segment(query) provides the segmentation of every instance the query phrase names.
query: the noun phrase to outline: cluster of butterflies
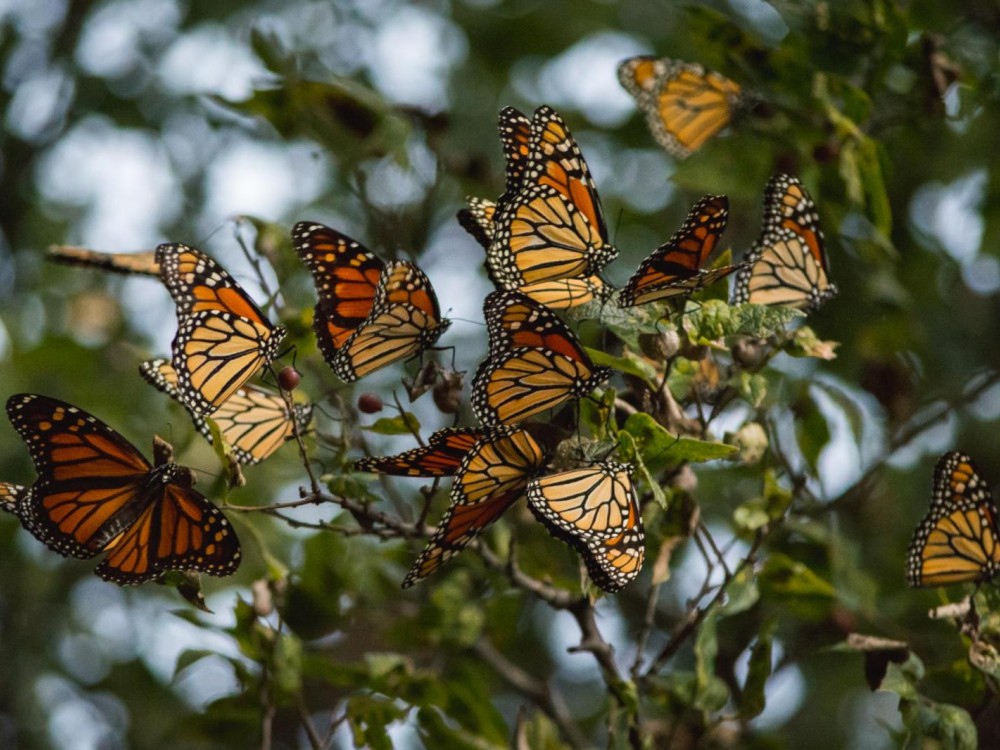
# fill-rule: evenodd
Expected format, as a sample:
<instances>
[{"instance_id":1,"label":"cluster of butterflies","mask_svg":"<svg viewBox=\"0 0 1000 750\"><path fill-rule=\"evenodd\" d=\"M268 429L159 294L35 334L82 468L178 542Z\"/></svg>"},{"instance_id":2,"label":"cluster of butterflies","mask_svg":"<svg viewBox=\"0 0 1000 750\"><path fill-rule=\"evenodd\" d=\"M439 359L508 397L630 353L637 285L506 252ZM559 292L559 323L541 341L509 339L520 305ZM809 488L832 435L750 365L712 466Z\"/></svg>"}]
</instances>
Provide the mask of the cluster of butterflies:
<instances>
[{"instance_id":1,"label":"cluster of butterflies","mask_svg":"<svg viewBox=\"0 0 1000 750\"><path fill-rule=\"evenodd\" d=\"M643 261L622 289L616 291L600 274L619 252L609 241L601 203L585 159L560 115L544 105L530 119L510 106L500 113L499 130L506 163L506 190L495 202L473 197L457 218L485 248L487 272L497 288L483 303L490 351L473 378L471 401L480 429L454 428L437 431L426 446L396 456L361 459L358 469L406 476L455 477L449 507L436 533L405 579L405 587L426 576L475 538L521 496L550 531L579 550L595 583L616 592L639 573L644 555L642 519L628 465L611 461L546 474L553 447L552 434L525 420L587 395L611 376L610 369L595 366L570 328L554 313L595 301L627 307L686 296L735 272L733 303L777 304L811 310L833 295L816 208L800 181L777 174L766 187L763 233L741 264L707 269L706 264L725 227L729 204L725 196L706 196L693 207L681 229ZM240 545L226 517L195 489L192 473L158 449L153 464L108 425L79 408L44 396L24 394L9 398L7 414L28 447L39 477L30 488L0 483L0 506L18 515L27 530L60 554L87 558L106 553L96 573L119 584L141 583L176 568L226 576L240 564ZM247 382L275 358L284 334L220 265L196 248L166 243L151 253L128 255L62 249L60 260L160 278L176 304L178 326L170 360L154 359L139 366L144 378L182 404L208 440L221 437L235 461L256 464L310 424L311 406ZM294 250L312 274L318 296L313 325L321 353L340 379L349 382L430 348L449 327L427 276L413 262L381 260L349 237L318 223L302 222L291 231ZM636 58L621 64L620 78L649 116L657 140L678 156L687 155L729 122L740 88L720 75L677 61Z\"/></svg>"}]
</instances>

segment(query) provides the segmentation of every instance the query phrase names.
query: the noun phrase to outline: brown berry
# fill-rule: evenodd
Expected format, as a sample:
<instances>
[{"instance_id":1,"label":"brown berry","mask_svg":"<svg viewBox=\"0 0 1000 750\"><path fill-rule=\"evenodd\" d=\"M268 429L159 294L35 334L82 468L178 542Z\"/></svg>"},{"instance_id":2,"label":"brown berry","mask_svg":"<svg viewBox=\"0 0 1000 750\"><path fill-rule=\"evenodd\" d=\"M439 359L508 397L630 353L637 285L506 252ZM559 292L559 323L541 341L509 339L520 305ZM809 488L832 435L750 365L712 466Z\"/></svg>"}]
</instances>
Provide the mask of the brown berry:
<instances>
[{"instance_id":1,"label":"brown berry","mask_svg":"<svg viewBox=\"0 0 1000 750\"><path fill-rule=\"evenodd\" d=\"M373 414L379 412L383 409L383 401L378 395L371 393L364 393L359 396L357 403L357 407L362 413L369 414Z\"/></svg>"},{"instance_id":2,"label":"brown berry","mask_svg":"<svg viewBox=\"0 0 1000 750\"><path fill-rule=\"evenodd\" d=\"M288 366L280 370L278 374L278 382L282 390L292 392L299 384L301 380L301 375L295 368Z\"/></svg>"}]
</instances>

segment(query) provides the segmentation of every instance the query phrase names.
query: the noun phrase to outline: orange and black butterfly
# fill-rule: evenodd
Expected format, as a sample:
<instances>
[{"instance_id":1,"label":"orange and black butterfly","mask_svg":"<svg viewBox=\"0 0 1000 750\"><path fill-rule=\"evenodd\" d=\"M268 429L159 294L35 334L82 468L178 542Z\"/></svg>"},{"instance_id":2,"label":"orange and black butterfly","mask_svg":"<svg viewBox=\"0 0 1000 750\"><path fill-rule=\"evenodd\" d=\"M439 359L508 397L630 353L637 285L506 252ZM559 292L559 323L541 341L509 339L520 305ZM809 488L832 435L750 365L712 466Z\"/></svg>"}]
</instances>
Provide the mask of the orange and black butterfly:
<instances>
[{"instance_id":1,"label":"orange and black butterfly","mask_svg":"<svg viewBox=\"0 0 1000 750\"><path fill-rule=\"evenodd\" d=\"M576 548L583 557L593 581L606 592L616 592L633 580L640 572L644 559L644 532L641 515L631 478L632 467L627 464L605 462L590 467L552 474L531 480L527 489L529 507L554 535Z\"/></svg>"},{"instance_id":2,"label":"orange and black butterfly","mask_svg":"<svg viewBox=\"0 0 1000 750\"><path fill-rule=\"evenodd\" d=\"M21 394L10 397L6 406L9 419L27 445L39 477L31 487L21 520L37 538L59 554L87 559L102 553L106 555L95 571L101 578L123 585L137 584L158 577L167 570L195 570L218 576L230 575L239 567L241 551L236 534L224 515L193 488L194 479L190 470L162 457L154 468L133 445L106 424L77 407L42 395Z\"/></svg>"},{"instance_id":3,"label":"orange and black butterfly","mask_svg":"<svg viewBox=\"0 0 1000 750\"><path fill-rule=\"evenodd\" d=\"M726 225L728 214L728 200L726 196L705 196L692 208L680 230L642 262L620 293L619 300L622 306L639 305L676 296L688 295L736 271L740 267L733 265L705 270L701 268L716 246Z\"/></svg>"},{"instance_id":4,"label":"orange and black butterfly","mask_svg":"<svg viewBox=\"0 0 1000 750\"><path fill-rule=\"evenodd\" d=\"M51 261L62 264L95 268L110 272L129 275L142 275L158 277L160 273L160 267L156 259L154 251L142 251L131 253L108 253L70 246L52 246L46 258Z\"/></svg>"},{"instance_id":5,"label":"orange and black butterfly","mask_svg":"<svg viewBox=\"0 0 1000 750\"><path fill-rule=\"evenodd\" d=\"M402 584L405 589L434 572L445 562L463 549L497 519L523 494L530 478L543 468L548 459L548 450L526 429L497 428L485 431L464 457L456 474L450 495L451 504L438 525L438 529L411 568Z\"/></svg>"},{"instance_id":6,"label":"orange and black butterfly","mask_svg":"<svg viewBox=\"0 0 1000 750\"><path fill-rule=\"evenodd\" d=\"M612 374L606 366L595 367L575 336L556 315L544 306L517 292L499 291L486 296L484 308L489 338L489 356L478 368L472 384L472 405L477 418L485 425L516 424L535 414L551 409L570 399L584 397Z\"/></svg>"},{"instance_id":7,"label":"orange and black butterfly","mask_svg":"<svg viewBox=\"0 0 1000 750\"><path fill-rule=\"evenodd\" d=\"M544 271L532 281L518 284L519 277L532 273L530 268L517 269L509 267L516 256L502 248L493 248L496 235L495 226L498 208L515 199L523 185L525 172L533 153L532 122L514 107L506 107L500 114L498 127L505 156L507 179L505 192L496 203L483 198L467 198L467 208L458 212L458 221L482 246L486 252L488 275L498 288L514 289L553 309L564 309L581 305L601 296L606 288L603 280L596 274L578 276L560 277L561 269L548 272ZM538 260L538 255L531 256L523 255L520 260L525 264ZM580 159L589 187L593 188L581 154ZM598 203L595 216L600 216L600 207ZM523 208L522 213L527 216L529 211ZM602 266L609 259L597 262ZM596 189L592 197L596 201Z\"/></svg>"},{"instance_id":8,"label":"orange and black butterfly","mask_svg":"<svg viewBox=\"0 0 1000 750\"><path fill-rule=\"evenodd\" d=\"M162 244L157 248L155 258L160 268L160 276L175 302L178 316L178 331L173 342L172 365L177 375L177 386L180 397L191 410L200 414L209 414L217 409L259 370L274 358L286 330L280 326L273 326L250 297L223 268L199 250L180 244Z\"/></svg>"},{"instance_id":9,"label":"orange and black butterfly","mask_svg":"<svg viewBox=\"0 0 1000 750\"><path fill-rule=\"evenodd\" d=\"M570 278L586 278L596 274L618 255L618 250L607 240L607 229L599 197L588 167L567 126L554 110L544 106L537 109L531 122L530 152L521 174L518 190L497 205L487 263L491 277L502 289L521 290L532 284Z\"/></svg>"},{"instance_id":10,"label":"orange and black butterfly","mask_svg":"<svg viewBox=\"0 0 1000 750\"><path fill-rule=\"evenodd\" d=\"M196 428L212 443L214 439L207 418L214 422L237 462L244 464L256 464L268 457L294 435L296 423L300 432L304 431L311 418L312 404L295 404L291 413L281 394L245 384L210 414L202 415L189 410ZM140 373L149 383L186 407L178 392L176 372L167 360L155 359L140 364Z\"/></svg>"},{"instance_id":11,"label":"orange and black butterfly","mask_svg":"<svg viewBox=\"0 0 1000 750\"><path fill-rule=\"evenodd\" d=\"M442 318L436 295L426 275L412 263L401 261L383 262L358 243L333 229L317 223L299 222L293 229L292 237L296 252L312 273L319 299L315 309L313 325L322 354L339 378L349 382L397 361L412 358L433 345L450 325L450 321Z\"/></svg>"},{"instance_id":12,"label":"orange and black butterfly","mask_svg":"<svg viewBox=\"0 0 1000 750\"><path fill-rule=\"evenodd\" d=\"M810 311L837 294L837 288L830 280L824 241L815 204L798 178L778 173L769 182L765 191L763 228L761 236L744 259L743 267L737 272L732 304L747 303L784 306Z\"/></svg>"},{"instance_id":13,"label":"orange and black butterfly","mask_svg":"<svg viewBox=\"0 0 1000 750\"><path fill-rule=\"evenodd\" d=\"M622 61L618 68L619 82L634 98L639 109L646 114L649 127L656 141L673 156L683 159L687 157L730 123L742 100L741 87L733 81L700 65L667 58L657 58L650 56L639 56Z\"/></svg>"},{"instance_id":14,"label":"orange and black butterfly","mask_svg":"<svg viewBox=\"0 0 1000 750\"><path fill-rule=\"evenodd\" d=\"M430 435L427 445L394 456L380 457L366 457L355 461L355 470L400 476L423 477L437 477L454 476L458 471L462 461L472 448L484 436L482 431L469 428L445 428Z\"/></svg>"},{"instance_id":15,"label":"orange and black butterfly","mask_svg":"<svg viewBox=\"0 0 1000 750\"><path fill-rule=\"evenodd\" d=\"M1000 571L1000 533L997 522L997 509L985 481L970 457L958 452L948 452L940 458L935 468L931 509L918 527L909 546L906 572L909 585L916 587L969 582L980 583L994 578Z\"/></svg>"}]
</instances>

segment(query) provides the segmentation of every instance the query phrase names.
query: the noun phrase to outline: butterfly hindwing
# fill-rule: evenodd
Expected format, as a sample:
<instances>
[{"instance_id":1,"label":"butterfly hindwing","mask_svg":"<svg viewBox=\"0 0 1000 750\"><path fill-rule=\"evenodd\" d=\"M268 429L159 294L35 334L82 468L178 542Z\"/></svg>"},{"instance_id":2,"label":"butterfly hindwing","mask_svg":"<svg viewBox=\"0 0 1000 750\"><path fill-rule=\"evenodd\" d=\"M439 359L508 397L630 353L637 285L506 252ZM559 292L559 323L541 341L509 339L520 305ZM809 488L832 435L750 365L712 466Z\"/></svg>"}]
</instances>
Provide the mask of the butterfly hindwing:
<instances>
[{"instance_id":1,"label":"butterfly hindwing","mask_svg":"<svg viewBox=\"0 0 1000 750\"><path fill-rule=\"evenodd\" d=\"M194 424L200 433L213 443L213 434L207 420L212 420L232 452L233 457L241 464L256 464L268 457L293 436L296 425L300 433L306 429L312 417L312 404L294 404L290 413L281 394L247 384L233 394L214 411L206 416L189 410ZM140 373L149 383L185 406L177 387L177 376L168 360L154 359L140 364Z\"/></svg>"},{"instance_id":2,"label":"butterfly hindwing","mask_svg":"<svg viewBox=\"0 0 1000 750\"><path fill-rule=\"evenodd\" d=\"M527 488L528 506L554 535L576 548L582 555L594 582L609 593L619 590L638 575L644 559L644 535L641 515L631 478L632 466L609 461L589 467L552 474L531 480Z\"/></svg>"}]
</instances>

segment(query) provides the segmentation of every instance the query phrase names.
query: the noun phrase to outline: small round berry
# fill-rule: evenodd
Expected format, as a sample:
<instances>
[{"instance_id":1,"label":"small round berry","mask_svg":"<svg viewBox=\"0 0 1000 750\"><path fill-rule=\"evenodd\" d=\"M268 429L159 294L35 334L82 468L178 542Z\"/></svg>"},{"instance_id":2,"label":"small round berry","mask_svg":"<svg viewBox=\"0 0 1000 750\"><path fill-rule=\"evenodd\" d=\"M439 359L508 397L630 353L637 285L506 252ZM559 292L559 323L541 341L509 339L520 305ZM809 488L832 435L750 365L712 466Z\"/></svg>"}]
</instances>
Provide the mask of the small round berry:
<instances>
[{"instance_id":1,"label":"small round berry","mask_svg":"<svg viewBox=\"0 0 1000 750\"><path fill-rule=\"evenodd\" d=\"M369 414L379 413L383 408L383 401L378 395L371 393L364 393L359 396L357 403L357 407L362 413Z\"/></svg>"},{"instance_id":2,"label":"small round berry","mask_svg":"<svg viewBox=\"0 0 1000 750\"><path fill-rule=\"evenodd\" d=\"M287 391L292 391L298 386L301 380L301 375L295 368L288 366L280 370L278 374L278 382L282 390Z\"/></svg>"}]
</instances>

